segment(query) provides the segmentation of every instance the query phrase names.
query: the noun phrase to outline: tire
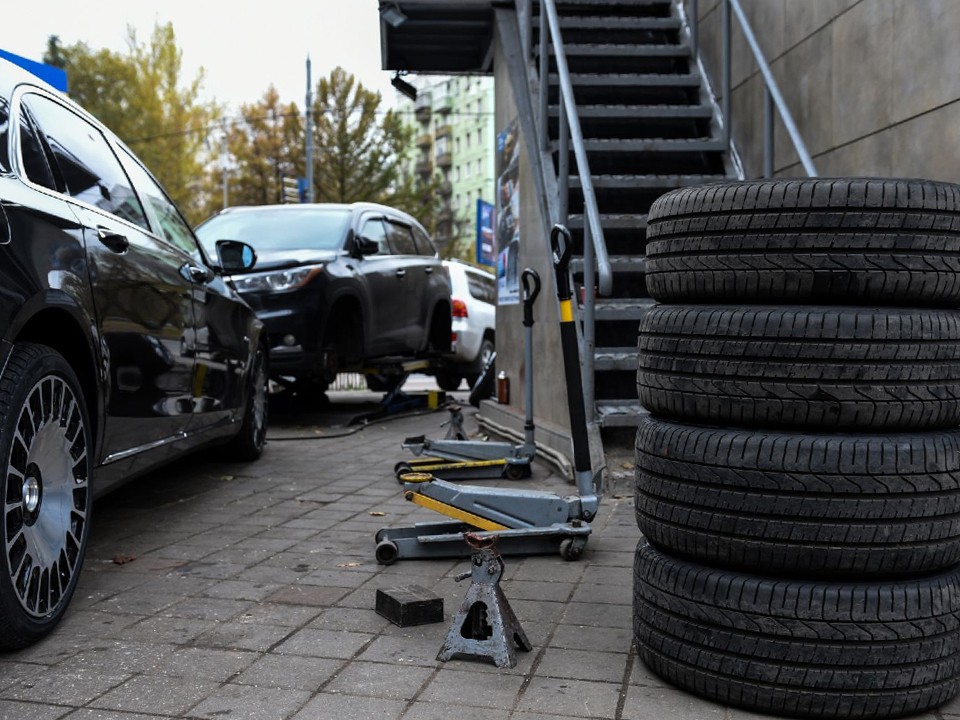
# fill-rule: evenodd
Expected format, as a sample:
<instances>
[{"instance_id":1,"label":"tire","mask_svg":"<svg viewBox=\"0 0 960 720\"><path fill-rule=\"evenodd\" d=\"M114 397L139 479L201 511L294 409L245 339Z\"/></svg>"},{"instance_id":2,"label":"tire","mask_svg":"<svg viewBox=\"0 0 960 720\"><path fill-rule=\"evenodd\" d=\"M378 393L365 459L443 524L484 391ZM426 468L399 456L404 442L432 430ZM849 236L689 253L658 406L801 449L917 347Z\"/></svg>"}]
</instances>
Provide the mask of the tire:
<instances>
[{"instance_id":1,"label":"tire","mask_svg":"<svg viewBox=\"0 0 960 720\"><path fill-rule=\"evenodd\" d=\"M0 378L0 457L5 464L0 483L5 503L0 523L5 541L0 556L0 649L8 650L26 647L48 634L61 620L76 588L87 546L92 508L92 469L93 439L85 400L78 378L62 355L42 345L23 344L15 347Z\"/></svg>"},{"instance_id":2,"label":"tire","mask_svg":"<svg viewBox=\"0 0 960 720\"><path fill-rule=\"evenodd\" d=\"M469 386L473 387L476 383L482 373L483 369L491 360L495 352L495 345L493 340L488 337L484 337L481 344L477 359L478 371L467 375L466 378Z\"/></svg>"},{"instance_id":3,"label":"tire","mask_svg":"<svg viewBox=\"0 0 960 720\"><path fill-rule=\"evenodd\" d=\"M458 390L463 380L463 376L459 374L446 372L438 372L435 377L437 384L442 390L450 392Z\"/></svg>"},{"instance_id":4,"label":"tire","mask_svg":"<svg viewBox=\"0 0 960 720\"><path fill-rule=\"evenodd\" d=\"M470 404L475 407L479 407L481 400L488 399L493 395L495 388L495 369L496 353L494 352L491 356L488 362L480 376L472 387L468 399Z\"/></svg>"},{"instance_id":5,"label":"tire","mask_svg":"<svg viewBox=\"0 0 960 720\"><path fill-rule=\"evenodd\" d=\"M639 401L653 414L672 419L721 425L890 431L951 428L960 424L960 312L944 310L801 307L718 307L653 305L640 324L638 386Z\"/></svg>"},{"instance_id":6,"label":"tire","mask_svg":"<svg viewBox=\"0 0 960 720\"><path fill-rule=\"evenodd\" d=\"M699 427L646 418L639 425L636 438L635 510L638 526L649 542L670 553L710 565L780 575L815 577L875 578L908 573L935 572L960 563L960 434L954 430L917 434L867 435L767 432Z\"/></svg>"},{"instance_id":7,"label":"tire","mask_svg":"<svg viewBox=\"0 0 960 720\"><path fill-rule=\"evenodd\" d=\"M267 356L263 346L258 346L253 359L243 420L240 431L225 447L225 454L229 459L247 462L255 461L261 456L266 443L267 422L269 417Z\"/></svg>"},{"instance_id":8,"label":"tire","mask_svg":"<svg viewBox=\"0 0 960 720\"><path fill-rule=\"evenodd\" d=\"M641 539L636 550L634 569L634 633L640 658L657 674L677 686L719 702L769 714L810 717L885 718L916 713L940 705L957 693L960 669L960 571L956 567L939 575L875 583L823 582L779 579L715 569L672 558Z\"/></svg>"},{"instance_id":9,"label":"tire","mask_svg":"<svg viewBox=\"0 0 960 720\"><path fill-rule=\"evenodd\" d=\"M960 185L924 180L842 178L735 182L679 189L662 196L653 204L648 215L646 281L651 296L663 302L739 302L756 303L775 302L909 306L922 305L956 306L960 301L960 257L954 252L960 231Z\"/></svg>"}]
</instances>

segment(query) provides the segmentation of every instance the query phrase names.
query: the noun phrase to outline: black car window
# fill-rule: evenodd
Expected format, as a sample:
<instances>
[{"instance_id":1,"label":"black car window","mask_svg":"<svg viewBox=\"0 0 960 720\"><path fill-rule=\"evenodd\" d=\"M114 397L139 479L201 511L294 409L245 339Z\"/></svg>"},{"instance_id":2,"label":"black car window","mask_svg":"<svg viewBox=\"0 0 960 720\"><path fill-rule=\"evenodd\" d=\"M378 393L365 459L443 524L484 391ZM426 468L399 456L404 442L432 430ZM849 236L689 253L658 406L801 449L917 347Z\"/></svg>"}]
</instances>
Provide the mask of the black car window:
<instances>
[{"instance_id":1,"label":"black car window","mask_svg":"<svg viewBox=\"0 0 960 720\"><path fill-rule=\"evenodd\" d=\"M398 255L417 255L417 250L416 245L410 228L391 221L387 221L389 240L392 253Z\"/></svg>"},{"instance_id":2,"label":"black car window","mask_svg":"<svg viewBox=\"0 0 960 720\"><path fill-rule=\"evenodd\" d=\"M163 190L136 159L123 149L120 156L124 166L143 200L147 205L156 226L156 233L181 250L195 257L200 256L196 240L189 226L183 219L179 212Z\"/></svg>"},{"instance_id":3,"label":"black car window","mask_svg":"<svg viewBox=\"0 0 960 720\"><path fill-rule=\"evenodd\" d=\"M196 235L209 257L217 257L216 244L217 240L238 240L249 244L259 251L319 250L334 251L342 248L349 228L351 214L349 209L323 209L309 205L283 205L285 206L246 208L235 212L227 211L209 218L196 228Z\"/></svg>"},{"instance_id":4,"label":"black car window","mask_svg":"<svg viewBox=\"0 0 960 720\"><path fill-rule=\"evenodd\" d=\"M19 126L21 156L23 169L27 179L36 184L59 192L47 154L33 124L25 113L21 112Z\"/></svg>"},{"instance_id":5,"label":"black car window","mask_svg":"<svg viewBox=\"0 0 960 720\"><path fill-rule=\"evenodd\" d=\"M102 132L96 127L66 107L47 97L31 93L24 96L23 103L36 119L56 162L70 196L130 221L145 229L149 229L144 211L119 161Z\"/></svg>"},{"instance_id":6,"label":"black car window","mask_svg":"<svg viewBox=\"0 0 960 720\"><path fill-rule=\"evenodd\" d=\"M386 255L390 254L390 249L387 240L386 230L382 220L378 218L376 219L369 219L364 222L360 233L363 237L377 243L379 250L375 253L369 253L369 255Z\"/></svg>"},{"instance_id":7,"label":"black car window","mask_svg":"<svg viewBox=\"0 0 960 720\"><path fill-rule=\"evenodd\" d=\"M417 226L413 226L412 228L418 254L426 256L432 256L436 255L436 249L429 237L424 230Z\"/></svg>"},{"instance_id":8,"label":"black car window","mask_svg":"<svg viewBox=\"0 0 960 720\"><path fill-rule=\"evenodd\" d=\"M496 288L493 279L478 273L466 272L468 283L468 289L471 296L479 300L489 303L496 303Z\"/></svg>"}]
</instances>

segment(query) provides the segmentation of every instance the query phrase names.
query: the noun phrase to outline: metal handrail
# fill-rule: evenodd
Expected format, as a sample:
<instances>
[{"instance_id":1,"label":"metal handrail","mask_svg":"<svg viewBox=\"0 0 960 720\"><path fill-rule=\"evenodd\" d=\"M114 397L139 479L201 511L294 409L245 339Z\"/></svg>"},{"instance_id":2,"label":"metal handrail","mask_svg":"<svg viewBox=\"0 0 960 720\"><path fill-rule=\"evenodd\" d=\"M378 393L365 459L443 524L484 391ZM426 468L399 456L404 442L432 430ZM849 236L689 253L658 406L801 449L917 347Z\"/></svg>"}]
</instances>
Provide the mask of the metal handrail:
<instances>
[{"instance_id":1,"label":"metal handrail","mask_svg":"<svg viewBox=\"0 0 960 720\"><path fill-rule=\"evenodd\" d=\"M769 65L742 8L739 0L721 0L722 46L721 75L721 110L724 142L729 147L731 142L731 9L735 15L744 37L762 76L764 87L764 136L763 171L765 179L774 175L774 108L778 112L805 172L812 177L818 176L816 168L782 95ZM691 12L687 20L693 56L698 56L698 0L690 0ZM684 0L678 0L682 10Z\"/></svg>"}]
</instances>

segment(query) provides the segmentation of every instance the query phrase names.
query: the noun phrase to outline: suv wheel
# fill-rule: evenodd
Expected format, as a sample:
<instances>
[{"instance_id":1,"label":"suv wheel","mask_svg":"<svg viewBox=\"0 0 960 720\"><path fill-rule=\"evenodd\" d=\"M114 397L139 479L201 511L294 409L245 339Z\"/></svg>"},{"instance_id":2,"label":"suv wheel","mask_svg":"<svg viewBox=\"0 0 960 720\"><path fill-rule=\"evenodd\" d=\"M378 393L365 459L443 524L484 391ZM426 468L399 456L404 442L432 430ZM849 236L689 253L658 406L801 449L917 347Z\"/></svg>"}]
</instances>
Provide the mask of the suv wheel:
<instances>
[{"instance_id":1,"label":"suv wheel","mask_svg":"<svg viewBox=\"0 0 960 720\"><path fill-rule=\"evenodd\" d=\"M15 348L0 379L0 458L5 466L0 483L4 508L0 520L4 541L0 565L0 648L13 649L27 646L47 634L61 619L74 591L85 554L92 504L90 481L92 443L89 420L79 381L67 361L52 349L26 343Z\"/></svg>"}]
</instances>

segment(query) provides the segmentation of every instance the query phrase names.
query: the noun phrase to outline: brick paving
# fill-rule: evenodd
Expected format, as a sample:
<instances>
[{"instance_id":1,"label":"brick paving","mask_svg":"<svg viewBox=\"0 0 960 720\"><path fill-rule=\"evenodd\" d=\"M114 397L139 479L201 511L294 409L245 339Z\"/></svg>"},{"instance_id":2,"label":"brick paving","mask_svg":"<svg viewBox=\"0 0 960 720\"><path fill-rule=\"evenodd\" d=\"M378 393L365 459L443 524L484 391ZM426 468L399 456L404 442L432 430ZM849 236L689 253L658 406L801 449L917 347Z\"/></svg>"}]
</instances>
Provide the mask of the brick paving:
<instances>
[{"instance_id":1,"label":"brick paving","mask_svg":"<svg viewBox=\"0 0 960 720\"><path fill-rule=\"evenodd\" d=\"M360 431L345 425L350 417L370 409L374 395L334 393L332 407L318 414L274 413L264 458L252 465L225 463L206 454L155 472L97 502L86 566L66 619L49 638L24 651L0 654L0 720L118 720L188 718L243 720L390 719L417 720L554 720L572 718L643 720L744 720L761 717L705 701L660 682L636 659L631 644L632 555L638 536L631 497L618 485L604 500L583 558L567 563L557 555L507 559L503 589L533 646L512 670L473 660L436 661L436 656L468 585L452 579L470 566L464 560L407 560L385 567L374 562L374 532L379 528L441 518L404 500L393 476L393 464L409 456L399 445L407 435L444 436L444 412L372 421ZM444 598L444 622L403 629L374 613L376 589L411 583L422 585ZM572 493L574 488L539 461L526 487ZM958 701L923 719L960 717ZM472 407L466 410L468 432L476 429Z\"/></svg>"}]
</instances>

